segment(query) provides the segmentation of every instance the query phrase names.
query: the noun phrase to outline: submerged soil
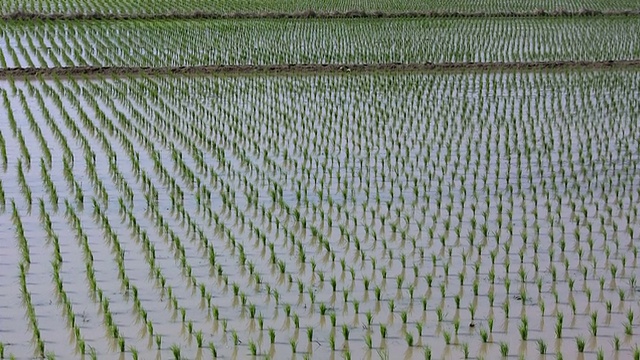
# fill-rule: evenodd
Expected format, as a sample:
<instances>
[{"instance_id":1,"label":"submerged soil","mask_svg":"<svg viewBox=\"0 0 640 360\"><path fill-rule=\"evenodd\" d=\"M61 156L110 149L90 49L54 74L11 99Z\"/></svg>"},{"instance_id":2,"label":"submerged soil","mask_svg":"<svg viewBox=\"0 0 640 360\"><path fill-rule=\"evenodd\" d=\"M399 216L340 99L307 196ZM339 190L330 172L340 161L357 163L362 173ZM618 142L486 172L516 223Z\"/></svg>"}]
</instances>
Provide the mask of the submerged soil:
<instances>
[{"instance_id":1,"label":"submerged soil","mask_svg":"<svg viewBox=\"0 0 640 360\"><path fill-rule=\"evenodd\" d=\"M369 64L293 64L271 65L215 65L164 67L62 67L40 68L16 68L0 69L0 77L5 78L9 77L74 76L98 75L105 76L132 75L182 75L197 74L272 73L319 73L356 72L376 72L380 71L403 72L409 72L465 70L479 71L496 70L531 70L554 69L579 69L631 68L640 66L640 59L633 60L585 61L518 62L467 62L445 63L391 63Z\"/></svg>"},{"instance_id":2,"label":"submerged soil","mask_svg":"<svg viewBox=\"0 0 640 360\"><path fill-rule=\"evenodd\" d=\"M300 19L313 18L325 19L344 18L469 18L496 17L564 17L587 16L640 16L640 9L632 10L597 10L585 9L577 11L561 10L537 10L533 11L473 12L443 11L414 11L392 12L373 11L319 12L314 11L294 12L236 12L232 13L198 12L182 13L178 12L161 14L116 14L94 13L54 13L50 14L19 12L3 15L3 20L124 20L182 20L205 19L271 19L296 18Z\"/></svg>"}]
</instances>

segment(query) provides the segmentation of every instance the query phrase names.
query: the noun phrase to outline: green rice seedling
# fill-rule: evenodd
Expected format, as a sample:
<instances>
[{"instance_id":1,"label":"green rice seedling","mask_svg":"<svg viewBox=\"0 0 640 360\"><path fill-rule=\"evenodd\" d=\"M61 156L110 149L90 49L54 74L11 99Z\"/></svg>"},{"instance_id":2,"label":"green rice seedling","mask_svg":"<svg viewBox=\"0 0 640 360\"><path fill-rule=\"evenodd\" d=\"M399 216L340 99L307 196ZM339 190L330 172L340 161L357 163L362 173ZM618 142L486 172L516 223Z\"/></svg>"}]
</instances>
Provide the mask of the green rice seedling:
<instances>
[{"instance_id":1,"label":"green rice seedling","mask_svg":"<svg viewBox=\"0 0 640 360\"><path fill-rule=\"evenodd\" d=\"M181 348L177 345L175 344L170 347L170 349L172 354L175 360L180 360L181 358Z\"/></svg>"},{"instance_id":2,"label":"green rice seedling","mask_svg":"<svg viewBox=\"0 0 640 360\"><path fill-rule=\"evenodd\" d=\"M461 345L463 353L464 359L468 359L469 357L469 345L466 343L465 343L461 344Z\"/></svg>"},{"instance_id":3,"label":"green rice seedling","mask_svg":"<svg viewBox=\"0 0 640 360\"><path fill-rule=\"evenodd\" d=\"M592 336L597 336L598 325L597 324L597 312L593 312L590 316L589 329Z\"/></svg>"},{"instance_id":4,"label":"green rice seedling","mask_svg":"<svg viewBox=\"0 0 640 360\"><path fill-rule=\"evenodd\" d=\"M368 332L366 332L364 340L366 345L368 349L372 349L372 335Z\"/></svg>"},{"instance_id":5,"label":"green rice seedling","mask_svg":"<svg viewBox=\"0 0 640 360\"><path fill-rule=\"evenodd\" d=\"M330 348L333 352L335 349L335 337L332 331L329 336L329 342Z\"/></svg>"},{"instance_id":6,"label":"green rice seedling","mask_svg":"<svg viewBox=\"0 0 640 360\"><path fill-rule=\"evenodd\" d=\"M633 325L631 322L627 322L623 324L624 328L625 335L631 336L632 334L633 336Z\"/></svg>"},{"instance_id":7,"label":"green rice seedling","mask_svg":"<svg viewBox=\"0 0 640 360\"><path fill-rule=\"evenodd\" d=\"M208 345L208 347L211 353L212 358L217 358L217 350L215 344L213 342L209 342Z\"/></svg>"},{"instance_id":8,"label":"green rice seedling","mask_svg":"<svg viewBox=\"0 0 640 360\"><path fill-rule=\"evenodd\" d=\"M252 340L250 340L248 344L249 349L250 353L252 356L256 356L257 354L257 347L254 341Z\"/></svg>"},{"instance_id":9,"label":"green rice seedling","mask_svg":"<svg viewBox=\"0 0 640 360\"><path fill-rule=\"evenodd\" d=\"M275 329L271 328L270 327L268 331L270 342L270 344L274 344L275 342L276 332L275 334Z\"/></svg>"},{"instance_id":10,"label":"green rice seedling","mask_svg":"<svg viewBox=\"0 0 640 360\"><path fill-rule=\"evenodd\" d=\"M608 300L605 302L606 312L609 314L611 314L612 308L612 302Z\"/></svg>"},{"instance_id":11,"label":"green rice seedling","mask_svg":"<svg viewBox=\"0 0 640 360\"><path fill-rule=\"evenodd\" d=\"M443 337L446 345L449 345L451 342L451 334L450 332L445 330L444 332L443 330Z\"/></svg>"},{"instance_id":12,"label":"green rice seedling","mask_svg":"<svg viewBox=\"0 0 640 360\"><path fill-rule=\"evenodd\" d=\"M2 342L0 342L0 359L4 359L5 355L5 344Z\"/></svg>"},{"instance_id":13,"label":"green rice seedling","mask_svg":"<svg viewBox=\"0 0 640 360\"><path fill-rule=\"evenodd\" d=\"M640 346L636 345L633 350L633 359L636 360L640 360Z\"/></svg>"},{"instance_id":14,"label":"green rice seedling","mask_svg":"<svg viewBox=\"0 0 640 360\"><path fill-rule=\"evenodd\" d=\"M600 347L597 352L596 355L596 359L599 360L604 360L604 352L602 348Z\"/></svg>"},{"instance_id":15,"label":"green rice seedling","mask_svg":"<svg viewBox=\"0 0 640 360\"><path fill-rule=\"evenodd\" d=\"M162 336L160 335L156 335L155 337L155 341L157 350L159 350L161 349L162 341Z\"/></svg>"},{"instance_id":16,"label":"green rice seedling","mask_svg":"<svg viewBox=\"0 0 640 360\"><path fill-rule=\"evenodd\" d=\"M543 339L538 339L536 343L537 343L537 348L540 354L544 355L545 353L546 355L547 347L547 346Z\"/></svg>"},{"instance_id":17,"label":"green rice seedling","mask_svg":"<svg viewBox=\"0 0 640 360\"><path fill-rule=\"evenodd\" d=\"M407 346L412 347L413 347L414 343L414 340L413 336L410 332L406 332L405 335L405 339L407 343Z\"/></svg>"},{"instance_id":18,"label":"green rice seedling","mask_svg":"<svg viewBox=\"0 0 640 360\"><path fill-rule=\"evenodd\" d=\"M525 314L523 317L522 315L521 321L518 328L521 338L521 340L526 341L528 337L528 320Z\"/></svg>"},{"instance_id":19,"label":"green rice seedling","mask_svg":"<svg viewBox=\"0 0 640 360\"><path fill-rule=\"evenodd\" d=\"M492 334L494 322L494 319L491 315L487 320L488 325L489 333Z\"/></svg>"},{"instance_id":20,"label":"green rice seedling","mask_svg":"<svg viewBox=\"0 0 640 360\"><path fill-rule=\"evenodd\" d=\"M438 322L442 322L444 318L444 313L442 307L438 306L436 309L436 313L438 321Z\"/></svg>"},{"instance_id":21,"label":"green rice seedling","mask_svg":"<svg viewBox=\"0 0 640 360\"><path fill-rule=\"evenodd\" d=\"M333 312L331 313L330 314L330 322L332 327L336 327L336 320L337 322L336 314L337 313Z\"/></svg>"},{"instance_id":22,"label":"green rice seedling","mask_svg":"<svg viewBox=\"0 0 640 360\"><path fill-rule=\"evenodd\" d=\"M387 335L387 329L386 325L380 324L379 328L381 337L383 339L385 339Z\"/></svg>"},{"instance_id":23,"label":"green rice seedling","mask_svg":"<svg viewBox=\"0 0 640 360\"><path fill-rule=\"evenodd\" d=\"M502 342L499 344L500 348L500 353L503 358L505 358L508 356L509 352L509 347L507 343L506 342Z\"/></svg>"},{"instance_id":24,"label":"green rice seedling","mask_svg":"<svg viewBox=\"0 0 640 360\"><path fill-rule=\"evenodd\" d=\"M455 318L453 322L454 330L455 335L458 335L460 325L460 321L459 318Z\"/></svg>"},{"instance_id":25,"label":"green rice seedling","mask_svg":"<svg viewBox=\"0 0 640 360\"><path fill-rule=\"evenodd\" d=\"M483 343L487 343L488 341L488 333L486 329L485 328L481 328L479 332L481 338Z\"/></svg>"},{"instance_id":26,"label":"green rice seedling","mask_svg":"<svg viewBox=\"0 0 640 360\"><path fill-rule=\"evenodd\" d=\"M395 304L393 299L390 299L388 305L390 313L393 313L395 308Z\"/></svg>"},{"instance_id":27,"label":"green rice seedling","mask_svg":"<svg viewBox=\"0 0 640 360\"><path fill-rule=\"evenodd\" d=\"M349 335L350 331L349 327L345 324L343 324L342 327L342 331L343 337L346 343L349 339Z\"/></svg>"},{"instance_id":28,"label":"green rice seedling","mask_svg":"<svg viewBox=\"0 0 640 360\"><path fill-rule=\"evenodd\" d=\"M289 341L290 347L291 345L292 352L294 355L297 351L297 339L295 338L291 338Z\"/></svg>"},{"instance_id":29,"label":"green rice seedling","mask_svg":"<svg viewBox=\"0 0 640 360\"><path fill-rule=\"evenodd\" d=\"M629 309L627 312L626 316L629 323L633 323L634 317L634 313L632 309Z\"/></svg>"},{"instance_id":30,"label":"green rice seedling","mask_svg":"<svg viewBox=\"0 0 640 360\"><path fill-rule=\"evenodd\" d=\"M615 352L620 350L620 338L616 335L613 336L613 342Z\"/></svg>"},{"instance_id":31,"label":"green rice seedling","mask_svg":"<svg viewBox=\"0 0 640 360\"><path fill-rule=\"evenodd\" d=\"M370 326L371 326L373 317L373 315L371 311L367 311L365 314L366 319L367 321L367 325Z\"/></svg>"},{"instance_id":32,"label":"green rice seedling","mask_svg":"<svg viewBox=\"0 0 640 360\"><path fill-rule=\"evenodd\" d=\"M400 314L401 320L403 324L406 324L407 322L408 315L407 311L402 311Z\"/></svg>"},{"instance_id":33,"label":"green rice seedling","mask_svg":"<svg viewBox=\"0 0 640 360\"><path fill-rule=\"evenodd\" d=\"M584 339L585 338L579 337L576 338L576 343L577 349L579 353L583 353L586 343Z\"/></svg>"},{"instance_id":34,"label":"green rice seedling","mask_svg":"<svg viewBox=\"0 0 640 360\"><path fill-rule=\"evenodd\" d=\"M130 347L129 350L132 355L132 358L136 360L138 359L138 350L134 347Z\"/></svg>"},{"instance_id":35,"label":"green rice seedling","mask_svg":"<svg viewBox=\"0 0 640 360\"><path fill-rule=\"evenodd\" d=\"M432 350L430 346L426 345L424 349L424 359L427 360L431 360L432 358Z\"/></svg>"},{"instance_id":36,"label":"green rice seedling","mask_svg":"<svg viewBox=\"0 0 640 360\"><path fill-rule=\"evenodd\" d=\"M198 348L202 348L203 346L203 334L201 330L200 330L195 333L195 335L196 343Z\"/></svg>"},{"instance_id":37,"label":"green rice seedling","mask_svg":"<svg viewBox=\"0 0 640 360\"><path fill-rule=\"evenodd\" d=\"M419 323L416 323L416 329L418 333L418 336L421 337L422 335L423 330L423 326L421 322L417 322Z\"/></svg>"}]
</instances>

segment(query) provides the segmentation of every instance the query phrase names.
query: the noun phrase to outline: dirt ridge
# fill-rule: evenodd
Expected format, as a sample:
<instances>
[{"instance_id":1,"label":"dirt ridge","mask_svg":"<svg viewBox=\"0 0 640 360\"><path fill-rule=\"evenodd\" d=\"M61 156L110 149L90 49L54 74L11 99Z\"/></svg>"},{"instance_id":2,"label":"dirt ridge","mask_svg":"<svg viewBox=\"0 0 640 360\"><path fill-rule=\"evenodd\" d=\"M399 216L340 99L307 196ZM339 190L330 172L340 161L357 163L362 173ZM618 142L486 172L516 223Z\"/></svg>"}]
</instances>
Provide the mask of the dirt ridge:
<instances>
[{"instance_id":1,"label":"dirt ridge","mask_svg":"<svg viewBox=\"0 0 640 360\"><path fill-rule=\"evenodd\" d=\"M310 19L314 18L323 19L358 18L473 18L496 17L574 17L579 16L583 17L606 16L640 16L640 9L628 10L595 10L591 9L573 10L558 9L554 10L546 10L540 9L531 11L477 12L438 11L415 11L395 12L373 11L317 12L312 10L299 12L237 12L229 13L207 12L195 12L183 13L177 12L158 14L119 14L93 13L43 13L17 12L1 15L0 18L6 21L11 20L36 20L57 21L80 20L109 20L113 21L124 20L184 20L207 19Z\"/></svg>"},{"instance_id":2,"label":"dirt ridge","mask_svg":"<svg viewBox=\"0 0 640 360\"><path fill-rule=\"evenodd\" d=\"M138 75L177 75L240 74L263 73L271 74L282 73L337 73L386 71L391 72L467 71L534 70L631 68L640 67L640 59L632 60L584 61L515 62L466 62L444 63L389 63L367 64L292 64L270 65L211 65L168 67L106 67L90 66L68 67L34 68L10 68L0 69L0 78L18 77L85 76L115 76Z\"/></svg>"}]
</instances>

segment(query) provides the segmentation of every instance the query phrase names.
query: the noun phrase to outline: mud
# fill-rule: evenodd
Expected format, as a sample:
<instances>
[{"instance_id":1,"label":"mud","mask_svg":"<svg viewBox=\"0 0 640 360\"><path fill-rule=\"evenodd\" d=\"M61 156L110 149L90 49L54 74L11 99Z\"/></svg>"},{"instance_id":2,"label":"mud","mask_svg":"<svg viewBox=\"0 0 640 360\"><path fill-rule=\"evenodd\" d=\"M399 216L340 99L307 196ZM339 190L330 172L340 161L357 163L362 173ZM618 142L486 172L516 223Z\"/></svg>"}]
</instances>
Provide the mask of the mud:
<instances>
[{"instance_id":1,"label":"mud","mask_svg":"<svg viewBox=\"0 0 640 360\"><path fill-rule=\"evenodd\" d=\"M407 72L452 71L515 71L538 70L567 69L590 69L629 68L640 67L640 59L633 60L587 61L518 62L466 62L444 63L391 63L369 64L294 64L272 65L214 65L167 67L62 67L40 68L14 68L0 69L0 78L17 77L40 77L63 76L68 77L97 76L142 75L186 75L272 73L338 73L361 72Z\"/></svg>"},{"instance_id":2,"label":"mud","mask_svg":"<svg viewBox=\"0 0 640 360\"><path fill-rule=\"evenodd\" d=\"M500 17L572 17L581 16L585 17L604 16L640 16L640 9L630 10L597 10L585 9L577 11L559 10L540 10L520 12L509 11L505 12L468 12L446 11L416 11L402 12L360 11L334 12L318 12L310 10L302 12L237 12L229 13L207 12L192 12L188 13L176 12L161 14L116 14L94 13L52 13L48 14L40 13L18 12L1 15L0 20L35 20L58 21L83 20L108 20L112 21L133 20L183 20L206 19L307 19L311 18L326 19L355 18L469 18Z\"/></svg>"}]
</instances>

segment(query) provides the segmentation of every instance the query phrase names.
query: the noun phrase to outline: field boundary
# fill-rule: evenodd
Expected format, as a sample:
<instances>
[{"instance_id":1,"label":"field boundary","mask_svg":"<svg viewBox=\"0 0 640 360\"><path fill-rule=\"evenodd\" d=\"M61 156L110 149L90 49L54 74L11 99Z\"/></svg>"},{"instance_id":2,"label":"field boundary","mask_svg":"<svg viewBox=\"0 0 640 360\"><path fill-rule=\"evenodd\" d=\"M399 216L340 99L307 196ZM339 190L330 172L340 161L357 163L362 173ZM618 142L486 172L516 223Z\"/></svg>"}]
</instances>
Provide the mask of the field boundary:
<instances>
[{"instance_id":1,"label":"field boundary","mask_svg":"<svg viewBox=\"0 0 640 360\"><path fill-rule=\"evenodd\" d=\"M55 21L86 20L108 20L112 21L133 20L186 20L209 19L333 19L360 18L473 18L526 17L584 17L607 16L640 16L640 9L632 10L596 10L586 9L574 11L570 10L556 9L558 10L538 10L519 12L467 12L445 11L418 11L396 12L370 11L322 12L311 11L295 12L238 12L228 13L204 12L149 14L116 14L94 13L52 13L48 14L42 13L16 12L2 15L0 18L6 21L11 20L32 20Z\"/></svg>"},{"instance_id":2,"label":"field boundary","mask_svg":"<svg viewBox=\"0 0 640 360\"><path fill-rule=\"evenodd\" d=\"M490 71L576 69L594 69L633 68L640 67L640 59L633 60L585 61L516 62L486 62L426 63L390 63L368 64L293 64L271 65L211 65L168 67L93 67L89 66L71 67L29 68L10 68L0 69L0 78L20 77L85 76L116 76L139 75L188 75L265 73L269 74L286 73L338 73L361 72L421 72L444 71Z\"/></svg>"}]
</instances>

